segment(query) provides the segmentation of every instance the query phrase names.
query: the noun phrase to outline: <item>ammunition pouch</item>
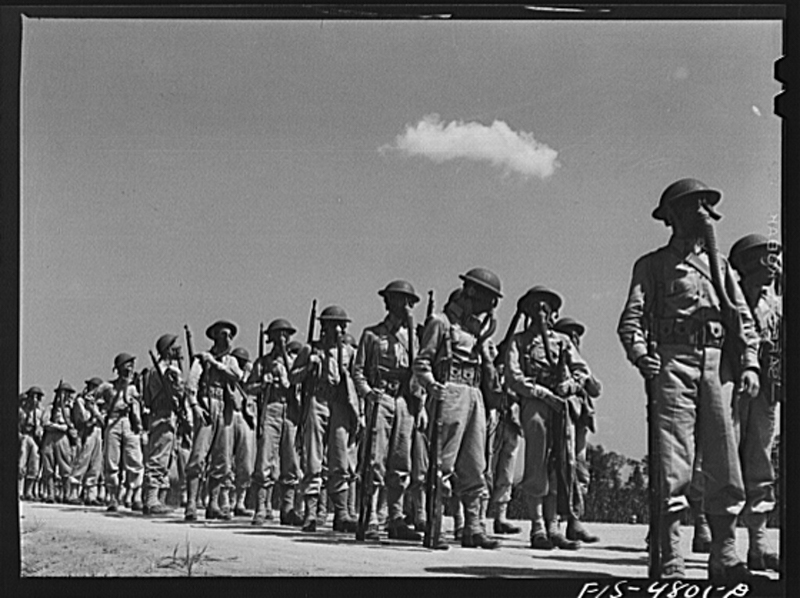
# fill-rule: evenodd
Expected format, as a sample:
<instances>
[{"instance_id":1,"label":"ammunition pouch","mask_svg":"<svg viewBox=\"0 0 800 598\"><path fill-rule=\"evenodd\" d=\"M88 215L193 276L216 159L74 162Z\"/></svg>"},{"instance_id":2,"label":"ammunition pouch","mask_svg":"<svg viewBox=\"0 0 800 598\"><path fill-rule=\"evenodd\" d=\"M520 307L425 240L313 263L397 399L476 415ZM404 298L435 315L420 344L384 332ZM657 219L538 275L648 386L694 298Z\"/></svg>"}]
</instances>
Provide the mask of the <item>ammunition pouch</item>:
<instances>
[{"instance_id":1,"label":"ammunition pouch","mask_svg":"<svg viewBox=\"0 0 800 598\"><path fill-rule=\"evenodd\" d=\"M473 387L479 387L481 379L481 369L479 364L451 361L447 370L447 375L446 379L450 382L467 385Z\"/></svg>"},{"instance_id":2,"label":"ammunition pouch","mask_svg":"<svg viewBox=\"0 0 800 598\"><path fill-rule=\"evenodd\" d=\"M725 338L725 329L722 323L718 321L702 321L689 318L664 318L656 320L655 328L656 342L665 345L687 345L697 347L703 347L722 348Z\"/></svg>"}]
</instances>

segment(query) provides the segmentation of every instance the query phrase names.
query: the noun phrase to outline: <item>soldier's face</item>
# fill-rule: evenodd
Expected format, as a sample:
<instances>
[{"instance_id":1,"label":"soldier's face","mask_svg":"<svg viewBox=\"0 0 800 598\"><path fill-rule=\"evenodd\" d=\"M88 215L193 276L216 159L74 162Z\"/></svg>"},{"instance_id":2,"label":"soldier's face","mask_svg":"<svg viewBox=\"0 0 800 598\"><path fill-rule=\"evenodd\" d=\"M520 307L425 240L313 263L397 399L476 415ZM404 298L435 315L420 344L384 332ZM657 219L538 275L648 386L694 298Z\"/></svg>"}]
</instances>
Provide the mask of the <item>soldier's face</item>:
<instances>
[{"instance_id":1,"label":"soldier's face","mask_svg":"<svg viewBox=\"0 0 800 598\"><path fill-rule=\"evenodd\" d=\"M224 326L217 329L214 337L215 341L218 345L226 347L230 345L233 337L233 331L229 328Z\"/></svg>"},{"instance_id":2,"label":"soldier's face","mask_svg":"<svg viewBox=\"0 0 800 598\"><path fill-rule=\"evenodd\" d=\"M134 361L132 360L120 365L118 371L121 377L128 377L132 374L134 367Z\"/></svg>"},{"instance_id":3,"label":"soldier's face","mask_svg":"<svg viewBox=\"0 0 800 598\"><path fill-rule=\"evenodd\" d=\"M385 296L385 305L387 310L392 314L400 318L405 318L407 312L413 305L413 299L411 296L400 293L387 293Z\"/></svg>"},{"instance_id":4,"label":"soldier's face","mask_svg":"<svg viewBox=\"0 0 800 598\"><path fill-rule=\"evenodd\" d=\"M472 304L472 310L474 315L485 313L495 308L498 303L498 298L490 292L476 286L471 296Z\"/></svg>"}]
</instances>

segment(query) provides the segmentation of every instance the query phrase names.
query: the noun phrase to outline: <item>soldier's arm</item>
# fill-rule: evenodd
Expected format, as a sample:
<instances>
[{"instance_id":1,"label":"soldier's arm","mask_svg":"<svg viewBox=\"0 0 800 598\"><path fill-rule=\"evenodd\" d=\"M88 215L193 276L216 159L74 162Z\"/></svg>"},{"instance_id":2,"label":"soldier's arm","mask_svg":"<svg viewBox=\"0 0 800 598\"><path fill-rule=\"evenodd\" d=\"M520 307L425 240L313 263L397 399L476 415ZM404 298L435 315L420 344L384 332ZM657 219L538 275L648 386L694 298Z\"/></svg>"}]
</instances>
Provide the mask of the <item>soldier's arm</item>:
<instances>
[{"instance_id":1,"label":"soldier's arm","mask_svg":"<svg viewBox=\"0 0 800 598\"><path fill-rule=\"evenodd\" d=\"M246 391L251 394L257 394L261 389L261 380L264 367L264 363L261 359L266 359L266 355L264 358L256 359L250 372L243 386Z\"/></svg>"},{"instance_id":2,"label":"soldier's arm","mask_svg":"<svg viewBox=\"0 0 800 598\"><path fill-rule=\"evenodd\" d=\"M436 382L433 372L433 368L439 347L442 342L446 342L447 326L444 320L445 316L437 314L430 318L424 328L423 335L420 345L419 351L414 361L413 370L424 389L429 393L431 388Z\"/></svg>"},{"instance_id":3,"label":"soldier's arm","mask_svg":"<svg viewBox=\"0 0 800 598\"><path fill-rule=\"evenodd\" d=\"M519 397L534 398L537 386L533 379L525 375L522 369L520 360L519 341L519 336L515 335L512 339L506 352L505 361L505 376L509 389Z\"/></svg>"},{"instance_id":4,"label":"soldier's arm","mask_svg":"<svg viewBox=\"0 0 800 598\"><path fill-rule=\"evenodd\" d=\"M309 362L312 352L312 348L309 344L304 344L291 367L289 374L289 379L292 384L302 383L306 378L308 374Z\"/></svg>"},{"instance_id":5,"label":"soldier's arm","mask_svg":"<svg viewBox=\"0 0 800 598\"><path fill-rule=\"evenodd\" d=\"M353 371L353 379L357 394L362 400L373 390L368 381L367 374L368 364L371 360L373 354L372 352L374 345L374 333L369 330L364 330L359 341L359 345L355 357Z\"/></svg>"},{"instance_id":6,"label":"soldier's arm","mask_svg":"<svg viewBox=\"0 0 800 598\"><path fill-rule=\"evenodd\" d=\"M187 379L186 386L187 398L189 406L193 408L198 406L198 390L201 377L203 373L202 359L194 359L191 366Z\"/></svg>"},{"instance_id":7,"label":"soldier's arm","mask_svg":"<svg viewBox=\"0 0 800 598\"><path fill-rule=\"evenodd\" d=\"M644 256L635 262L627 300L619 321L617 332L629 360L633 365L643 356L647 354L647 342L645 318L645 312L648 302L654 298L654 291L649 273L652 263L648 256Z\"/></svg>"},{"instance_id":8,"label":"soldier's arm","mask_svg":"<svg viewBox=\"0 0 800 598\"><path fill-rule=\"evenodd\" d=\"M729 263L725 260L726 289L739 314L741 319L742 329L746 342L746 347L744 353L741 357L741 366L743 370L751 369L759 373L760 367L758 356L758 350L760 342L760 337L756 330L753 316L739 284L734 280Z\"/></svg>"},{"instance_id":9,"label":"soldier's arm","mask_svg":"<svg viewBox=\"0 0 800 598\"><path fill-rule=\"evenodd\" d=\"M482 373L481 386L482 391L486 396L483 398L490 404L499 404L503 390L497 369L494 364L495 359L498 354L497 348L491 340L486 340L482 349L483 355L481 366Z\"/></svg>"}]
</instances>

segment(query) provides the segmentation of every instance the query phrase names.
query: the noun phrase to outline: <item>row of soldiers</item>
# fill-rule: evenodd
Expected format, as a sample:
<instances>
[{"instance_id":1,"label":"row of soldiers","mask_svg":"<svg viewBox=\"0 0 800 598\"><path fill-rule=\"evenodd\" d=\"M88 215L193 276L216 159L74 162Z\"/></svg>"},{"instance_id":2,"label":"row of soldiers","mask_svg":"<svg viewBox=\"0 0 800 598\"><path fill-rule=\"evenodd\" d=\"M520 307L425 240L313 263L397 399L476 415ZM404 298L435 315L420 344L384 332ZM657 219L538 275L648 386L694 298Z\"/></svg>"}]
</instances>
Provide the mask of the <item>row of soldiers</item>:
<instances>
[{"instance_id":1,"label":"row of soldiers","mask_svg":"<svg viewBox=\"0 0 800 598\"><path fill-rule=\"evenodd\" d=\"M485 268L474 268L459 277L462 282L437 314L430 304L424 324L415 328L411 311L420 299L410 282L396 279L379 291L387 313L382 321L365 329L357 343L346 333L350 318L341 306L329 305L316 317L314 305L306 344L291 340L297 329L285 319L274 319L259 337L259 356L251 363L247 350L232 347L238 326L222 319L207 328L211 349L194 354L188 335L189 368L184 378L177 335L159 337L152 366L136 376L133 355L122 353L115 358L116 380L88 385L81 394L104 445L103 472L108 510L118 509L121 465L134 492L145 481L144 512L157 515L168 511L163 499L177 438L192 438L185 466L187 522L197 520L202 480L206 479L206 520L248 515L244 500L250 485L256 501L251 523L261 526L270 515L274 488L279 489L280 523L315 532L327 503L333 507L333 529L366 540L381 538L378 515L385 500L387 537L445 550L449 545L440 534L444 504L454 518L457 537L463 547L497 548L499 541L487 533L485 518L493 510L495 535L521 531L506 518L520 437L525 439L522 489L531 523L530 546L537 550L572 549L597 540L579 521L588 478L585 457L586 436L594 425L594 402L602 389L579 350L583 324L559 316L564 299L552 289L535 285L517 301L516 312L502 341L494 345L495 311L502 296L500 277ZM709 219L722 194L693 179L682 179L665 190L653 215L674 229L669 245L638 260L618 331L628 357L647 381L658 460L651 460L651 475L658 483L657 528L651 527L651 543L661 549L660 577L683 577L678 520L692 486L698 490L711 534L709 576L718 583L747 579L752 573L736 556L732 541L737 513L744 511L751 534L749 569L778 569L778 558L764 542L765 515L774 505L774 473L769 462L779 375L780 309L772 283L779 278L775 241L752 234L733 245L730 260L740 279L718 253ZM69 446L70 424L57 422L44 433L45 476L51 472L50 444ZM69 484L87 483L80 467L70 469L63 458ZM142 407L148 418L144 465L140 430ZM80 432L82 454L89 436ZM319 338L312 338L318 320Z\"/></svg>"}]
</instances>

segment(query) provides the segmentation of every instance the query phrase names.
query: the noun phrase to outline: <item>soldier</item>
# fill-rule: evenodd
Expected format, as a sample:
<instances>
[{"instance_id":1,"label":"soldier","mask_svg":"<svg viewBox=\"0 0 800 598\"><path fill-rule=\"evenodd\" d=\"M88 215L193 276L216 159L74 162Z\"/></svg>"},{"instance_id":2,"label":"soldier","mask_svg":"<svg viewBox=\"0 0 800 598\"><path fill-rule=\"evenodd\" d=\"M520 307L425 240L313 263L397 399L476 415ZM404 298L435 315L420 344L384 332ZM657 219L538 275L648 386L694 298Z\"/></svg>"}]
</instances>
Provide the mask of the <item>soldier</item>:
<instances>
[{"instance_id":1,"label":"soldier","mask_svg":"<svg viewBox=\"0 0 800 598\"><path fill-rule=\"evenodd\" d=\"M20 438L19 475L24 482L23 500L30 501L35 500L34 489L39 472L40 464L39 448L44 434L43 421L43 412L39 405L43 392L38 386L31 386L24 394L24 399L19 409L19 417L18 421Z\"/></svg>"},{"instance_id":2,"label":"soldier","mask_svg":"<svg viewBox=\"0 0 800 598\"><path fill-rule=\"evenodd\" d=\"M255 362L247 386L248 390L259 394L258 429L255 467L252 482L257 488L257 507L252 521L252 525L263 525L266 520L272 518L272 492L277 482L281 491L280 502L280 521L282 525L299 526L303 523L295 509L295 494L300 475L298 456L294 446L295 437L300 411L296 385L289 381L289 372L294 360L288 349L290 338L296 331L289 321L280 318L270 322L266 330L267 341L273 344L272 350Z\"/></svg>"},{"instance_id":3,"label":"soldier","mask_svg":"<svg viewBox=\"0 0 800 598\"><path fill-rule=\"evenodd\" d=\"M521 528L511 523L507 517L508 504L511 500L515 467L522 434L518 399L513 391L509 390L505 381L504 347L500 345L495 363L503 391L498 405L486 405L487 413L487 471L485 475L488 489L489 509L495 515L493 530L495 534L506 534L513 535L521 532Z\"/></svg>"},{"instance_id":4,"label":"soldier","mask_svg":"<svg viewBox=\"0 0 800 598\"><path fill-rule=\"evenodd\" d=\"M334 509L333 531L353 533L357 524L348 511L347 493L355 473L356 430L362 420L361 409L351 376L354 352L343 340L349 318L343 308L333 305L322 310L319 319L321 323L321 339L311 346L305 345L292 365L289 378L291 383L310 384L303 425L303 479L301 484L305 503L305 516L302 531L315 531L317 523L316 512L323 481L323 466L326 455L328 469L327 492Z\"/></svg>"},{"instance_id":5,"label":"soldier","mask_svg":"<svg viewBox=\"0 0 800 598\"><path fill-rule=\"evenodd\" d=\"M434 314L425 325L419 353L414 364L414 370L428 396L430 413L434 413L435 401L441 401L440 427L441 431L438 444L441 476L438 489L444 501L454 494L459 496L464 508L464 530L461 542L463 547L497 548L500 541L487 537L481 517L481 498L485 492L485 443L486 422L483 393L497 393L501 391L493 361L496 350L488 337L492 331L493 311L502 295L500 281L495 274L485 268L475 268L458 277L463 281L462 289L453 295L441 314ZM479 317L484 314L490 331L485 333Z\"/></svg>"},{"instance_id":6,"label":"soldier","mask_svg":"<svg viewBox=\"0 0 800 598\"><path fill-rule=\"evenodd\" d=\"M252 516L253 512L245 508L245 502L254 468L255 454L255 437L256 407L251 394L241 383L237 383L235 389L226 405L226 420L230 417L229 450L232 466L229 482L223 492L233 490L235 494L233 516ZM246 380L250 377L252 368L249 352L244 347L236 347L231 353L237 360L239 366L243 373L242 380Z\"/></svg>"},{"instance_id":7,"label":"soldier","mask_svg":"<svg viewBox=\"0 0 800 598\"><path fill-rule=\"evenodd\" d=\"M230 507L225 502L228 496L222 489L231 476L231 465L228 451L230 427L225 421L225 397L233 395L237 383L242 383L244 374L236 359L231 353L231 341L236 335L238 328L231 321L219 320L207 328L206 335L214 343L210 351L196 354L187 381L188 400L192 411L195 429L191 455L186 469L187 485L187 502L184 519L195 522L200 479L210 458L208 474L209 498L205 514L205 519L231 519Z\"/></svg>"},{"instance_id":8,"label":"soldier","mask_svg":"<svg viewBox=\"0 0 800 598\"><path fill-rule=\"evenodd\" d=\"M169 491L169 473L173 457L177 423L175 413L179 410L184 388L180 367L180 347L177 343L178 337L174 334L167 333L158 338L155 345L158 356L157 362L147 369L143 397L144 407L149 411L147 455L145 466L145 483L147 490L142 514L149 515L161 515L173 511L165 502Z\"/></svg>"},{"instance_id":9,"label":"soldier","mask_svg":"<svg viewBox=\"0 0 800 598\"><path fill-rule=\"evenodd\" d=\"M97 485L102 471L103 463L102 428L103 417L96 403L95 393L103 381L98 376L85 381L85 388L76 397L72 409L72 418L75 423L80 439L80 444L71 465L70 486L76 490L83 486L83 504L90 506L102 506L97 496ZM77 494L68 501L72 504L81 504Z\"/></svg>"},{"instance_id":10,"label":"soldier","mask_svg":"<svg viewBox=\"0 0 800 598\"><path fill-rule=\"evenodd\" d=\"M410 482L411 470L411 447L415 421L412 414L421 410L419 398L411 396L409 387L411 374L409 357L413 348L410 344L418 345L414 330L408 328L410 312L419 299L410 283L403 280L395 280L377 293L383 297L387 316L378 324L368 327L361 334L354 369L355 387L368 412L377 408L374 431L366 430L375 436L371 455L362 457L371 459L372 487L361 489L371 495L372 507L365 538L378 540L378 497L380 488L385 486L388 511L388 538L417 541L421 540L420 534L407 526L403 516L404 497Z\"/></svg>"},{"instance_id":11,"label":"soldier","mask_svg":"<svg viewBox=\"0 0 800 598\"><path fill-rule=\"evenodd\" d=\"M766 538L766 525L769 513L775 507L775 474L771 460L774 439L777 404L782 398L782 356L781 352L782 300L775 288L780 284L781 268L779 258L781 250L780 244L760 234L751 234L740 239L730 248L729 261L740 276L740 284L746 301L752 313L756 330L760 337L759 360L761 369L760 392L755 396L740 393L736 395L734 421L739 437L739 448L746 501L739 518L748 528L749 542L747 565L752 570L782 570L779 557L770 547Z\"/></svg>"},{"instance_id":12,"label":"soldier","mask_svg":"<svg viewBox=\"0 0 800 598\"><path fill-rule=\"evenodd\" d=\"M58 496L59 501L66 499L66 493L72 458L72 449L68 433L70 422L71 398L75 391L71 385L62 381L55 390L55 395L50 409L46 412L44 422L44 437L42 445L42 471L45 488L45 503L55 503L57 498L56 487L56 475L62 483L63 494Z\"/></svg>"},{"instance_id":13,"label":"soldier","mask_svg":"<svg viewBox=\"0 0 800 598\"><path fill-rule=\"evenodd\" d=\"M127 353L119 353L114 360L114 368L118 374L116 379L102 384L97 388L96 395L106 406L106 418L104 435L104 475L106 487L106 499L108 512L117 512L119 507L118 494L120 490L120 461L128 477L128 490L133 491L141 487L143 476L143 458L141 444L141 420L139 394L133 375L135 357ZM141 505L136 505L140 511Z\"/></svg>"},{"instance_id":14,"label":"soldier","mask_svg":"<svg viewBox=\"0 0 800 598\"><path fill-rule=\"evenodd\" d=\"M602 384L593 374L583 380L583 385L577 395L580 400L578 407L574 412L575 417L573 421L575 449L575 477L572 496L572 503L568 519L566 534L567 539L590 543L598 542L600 538L585 529L580 521L584 511L585 500L590 480L590 475L586 452L587 448L587 437L589 432L595 433L595 415L594 400L598 398L602 391ZM580 352L581 337L585 334L585 325L569 317L562 317L553 325L553 329L566 335L570 338L577 352Z\"/></svg>"},{"instance_id":15,"label":"soldier","mask_svg":"<svg viewBox=\"0 0 800 598\"><path fill-rule=\"evenodd\" d=\"M578 381L591 377L591 372L568 337L552 328L562 303L561 296L544 286L534 286L518 301L518 311L528 317L530 322L523 331L514 335L506 356L506 373L508 386L520 399L520 416L525 442L525 461L522 485L531 521L530 544L533 549L551 550L555 547L573 551L580 547L580 542L566 537L559 529L557 515L569 514L574 476L574 433L569 415L570 404L576 401L575 395L583 385Z\"/></svg>"},{"instance_id":16,"label":"soldier","mask_svg":"<svg viewBox=\"0 0 800 598\"><path fill-rule=\"evenodd\" d=\"M750 310L723 257L717 255L715 234L708 218L720 218L714 210L722 195L696 179L682 179L666 187L652 216L674 229L669 244L640 258L634 266L628 298L618 326L618 333L629 360L649 383L656 410L660 480L662 577L679 578L686 574L680 547L680 511L686 506L695 450L701 451L705 485L703 501L712 536L708 571L711 582L725 584L748 580L752 575L735 551L735 521L746 501L730 407L735 378L741 391L755 397L759 386L758 342ZM736 351L722 351L726 335L735 346Z\"/></svg>"}]
</instances>

